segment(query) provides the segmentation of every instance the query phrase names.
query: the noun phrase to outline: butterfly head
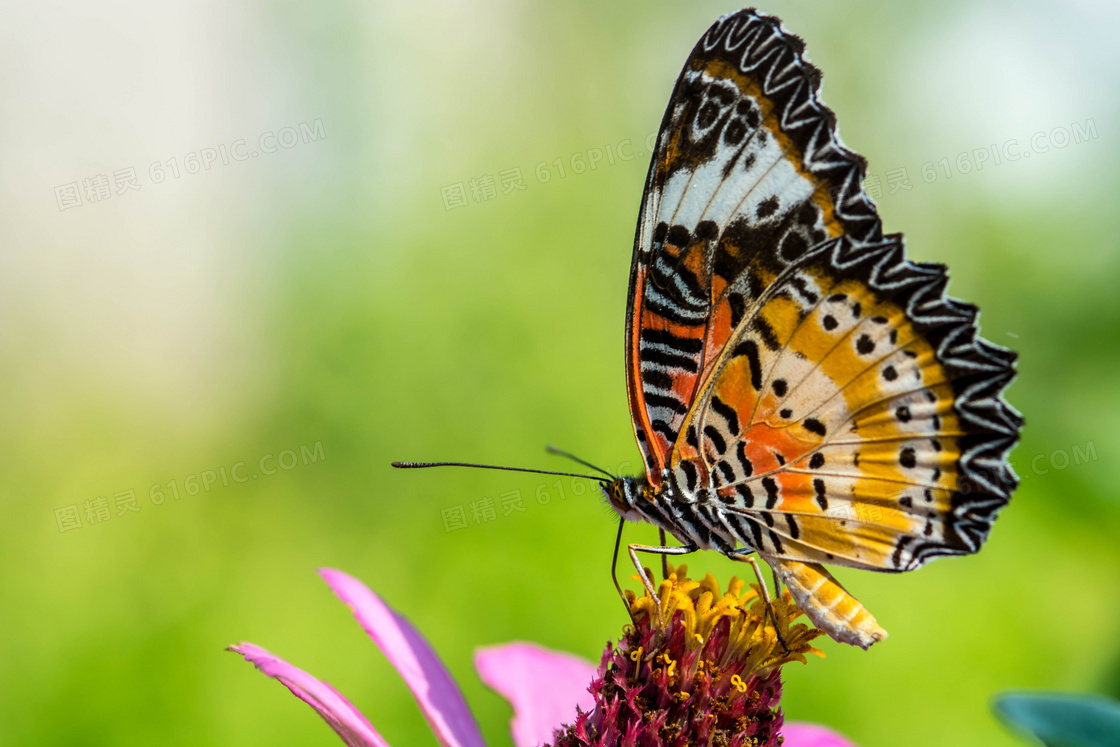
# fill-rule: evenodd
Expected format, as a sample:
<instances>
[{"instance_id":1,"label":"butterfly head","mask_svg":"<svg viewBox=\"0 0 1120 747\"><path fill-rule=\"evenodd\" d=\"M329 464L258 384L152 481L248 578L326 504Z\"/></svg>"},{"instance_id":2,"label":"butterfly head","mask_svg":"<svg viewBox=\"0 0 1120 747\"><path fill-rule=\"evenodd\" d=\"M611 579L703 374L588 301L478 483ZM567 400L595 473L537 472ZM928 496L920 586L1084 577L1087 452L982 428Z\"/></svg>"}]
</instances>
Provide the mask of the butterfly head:
<instances>
[{"instance_id":1,"label":"butterfly head","mask_svg":"<svg viewBox=\"0 0 1120 747\"><path fill-rule=\"evenodd\" d=\"M648 484L644 478L634 477L618 477L611 481L602 483L602 489L614 510L626 520L637 520L641 517L634 507L636 503L647 492Z\"/></svg>"}]
</instances>

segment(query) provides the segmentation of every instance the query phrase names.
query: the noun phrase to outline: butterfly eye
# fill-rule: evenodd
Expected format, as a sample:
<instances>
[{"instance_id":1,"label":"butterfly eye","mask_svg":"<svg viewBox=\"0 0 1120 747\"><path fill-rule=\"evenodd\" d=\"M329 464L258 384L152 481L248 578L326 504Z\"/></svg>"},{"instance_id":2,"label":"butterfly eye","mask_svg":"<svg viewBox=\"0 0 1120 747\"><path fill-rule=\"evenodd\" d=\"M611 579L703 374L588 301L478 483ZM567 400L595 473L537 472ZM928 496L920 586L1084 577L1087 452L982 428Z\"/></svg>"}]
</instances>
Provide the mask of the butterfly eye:
<instances>
[{"instance_id":1,"label":"butterfly eye","mask_svg":"<svg viewBox=\"0 0 1120 747\"><path fill-rule=\"evenodd\" d=\"M623 485L621 481L616 481L609 486L608 493L608 497L613 507L621 512L625 512L629 508L625 500L624 489Z\"/></svg>"}]
</instances>

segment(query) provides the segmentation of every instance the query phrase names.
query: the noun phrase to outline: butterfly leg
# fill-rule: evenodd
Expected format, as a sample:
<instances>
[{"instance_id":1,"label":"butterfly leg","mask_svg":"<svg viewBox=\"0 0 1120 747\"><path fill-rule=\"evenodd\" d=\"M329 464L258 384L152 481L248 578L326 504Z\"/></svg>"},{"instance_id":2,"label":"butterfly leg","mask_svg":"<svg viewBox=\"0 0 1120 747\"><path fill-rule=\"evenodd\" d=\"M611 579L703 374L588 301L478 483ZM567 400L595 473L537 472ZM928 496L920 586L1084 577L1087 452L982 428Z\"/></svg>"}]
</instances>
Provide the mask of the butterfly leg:
<instances>
[{"instance_id":1,"label":"butterfly leg","mask_svg":"<svg viewBox=\"0 0 1120 747\"><path fill-rule=\"evenodd\" d=\"M669 575L667 555L661 555L662 562L663 580L668 579ZM661 546L667 546L667 539L665 530L663 528L659 528L659 537Z\"/></svg>"},{"instance_id":2,"label":"butterfly leg","mask_svg":"<svg viewBox=\"0 0 1120 747\"><path fill-rule=\"evenodd\" d=\"M657 599L657 593L649 577L637 556L637 552L645 552L653 554L659 554L663 557L670 555L684 555L697 551L698 547L694 545L686 546L647 546L635 544L629 544L628 550L631 559L645 588L652 598ZM664 625L664 621L661 617L660 606L658 606L658 621L660 625Z\"/></svg>"},{"instance_id":3,"label":"butterfly leg","mask_svg":"<svg viewBox=\"0 0 1120 747\"><path fill-rule=\"evenodd\" d=\"M727 556L737 560L744 560L752 566L757 579L761 595L772 622L778 640L788 654L790 650L789 646L781 632L766 581L764 579L753 550L745 552L740 550L731 553ZM780 597L781 589L777 574L775 571L775 584L776 592Z\"/></svg>"},{"instance_id":4,"label":"butterfly leg","mask_svg":"<svg viewBox=\"0 0 1120 747\"><path fill-rule=\"evenodd\" d=\"M612 557L611 572L613 583L629 614L629 604L619 583L617 577L617 564L622 535L626 520L620 517L614 550Z\"/></svg>"},{"instance_id":5,"label":"butterfly leg","mask_svg":"<svg viewBox=\"0 0 1120 747\"><path fill-rule=\"evenodd\" d=\"M821 565L765 557L775 573L784 580L799 608L806 613L815 626L829 634L834 640L867 649L876 642L887 637L887 633L861 603L847 592L841 584Z\"/></svg>"}]
</instances>

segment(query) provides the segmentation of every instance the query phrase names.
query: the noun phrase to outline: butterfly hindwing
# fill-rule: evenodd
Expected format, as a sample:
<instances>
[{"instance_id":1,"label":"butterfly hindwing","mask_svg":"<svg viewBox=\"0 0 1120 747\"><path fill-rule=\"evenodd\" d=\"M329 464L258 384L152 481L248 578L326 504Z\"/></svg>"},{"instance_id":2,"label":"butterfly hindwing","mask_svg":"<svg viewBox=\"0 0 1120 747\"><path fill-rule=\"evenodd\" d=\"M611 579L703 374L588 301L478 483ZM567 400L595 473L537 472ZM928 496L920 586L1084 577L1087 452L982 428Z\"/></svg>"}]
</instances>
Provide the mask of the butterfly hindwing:
<instances>
[{"instance_id":1,"label":"butterfly hindwing","mask_svg":"<svg viewBox=\"0 0 1120 747\"><path fill-rule=\"evenodd\" d=\"M976 337L976 308L944 297L945 271L941 265L917 265L904 260L901 239L892 235L877 244L853 245L846 237L815 248L771 286L736 330L685 419L670 466L691 460L719 497L720 511L738 518L752 534L738 539L768 555L795 560L897 571L910 570L939 555L975 553L1017 482L1006 462L1006 453L1016 441L1021 418L999 398L1012 376L1013 354Z\"/></svg>"}]
</instances>

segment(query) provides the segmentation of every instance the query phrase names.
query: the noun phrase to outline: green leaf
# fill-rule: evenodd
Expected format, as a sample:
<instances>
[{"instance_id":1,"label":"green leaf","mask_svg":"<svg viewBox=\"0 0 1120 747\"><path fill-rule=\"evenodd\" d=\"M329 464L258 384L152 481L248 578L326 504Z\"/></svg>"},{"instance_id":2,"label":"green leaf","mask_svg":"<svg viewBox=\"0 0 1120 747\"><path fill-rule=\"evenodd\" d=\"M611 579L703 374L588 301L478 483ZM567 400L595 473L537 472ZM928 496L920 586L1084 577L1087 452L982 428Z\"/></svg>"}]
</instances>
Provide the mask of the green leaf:
<instances>
[{"instance_id":1,"label":"green leaf","mask_svg":"<svg viewBox=\"0 0 1120 747\"><path fill-rule=\"evenodd\" d=\"M993 704L993 709L1002 721L1020 733L1033 735L1048 747L1117 747L1120 743L1120 702L1097 695L1012 693L998 696Z\"/></svg>"}]
</instances>

